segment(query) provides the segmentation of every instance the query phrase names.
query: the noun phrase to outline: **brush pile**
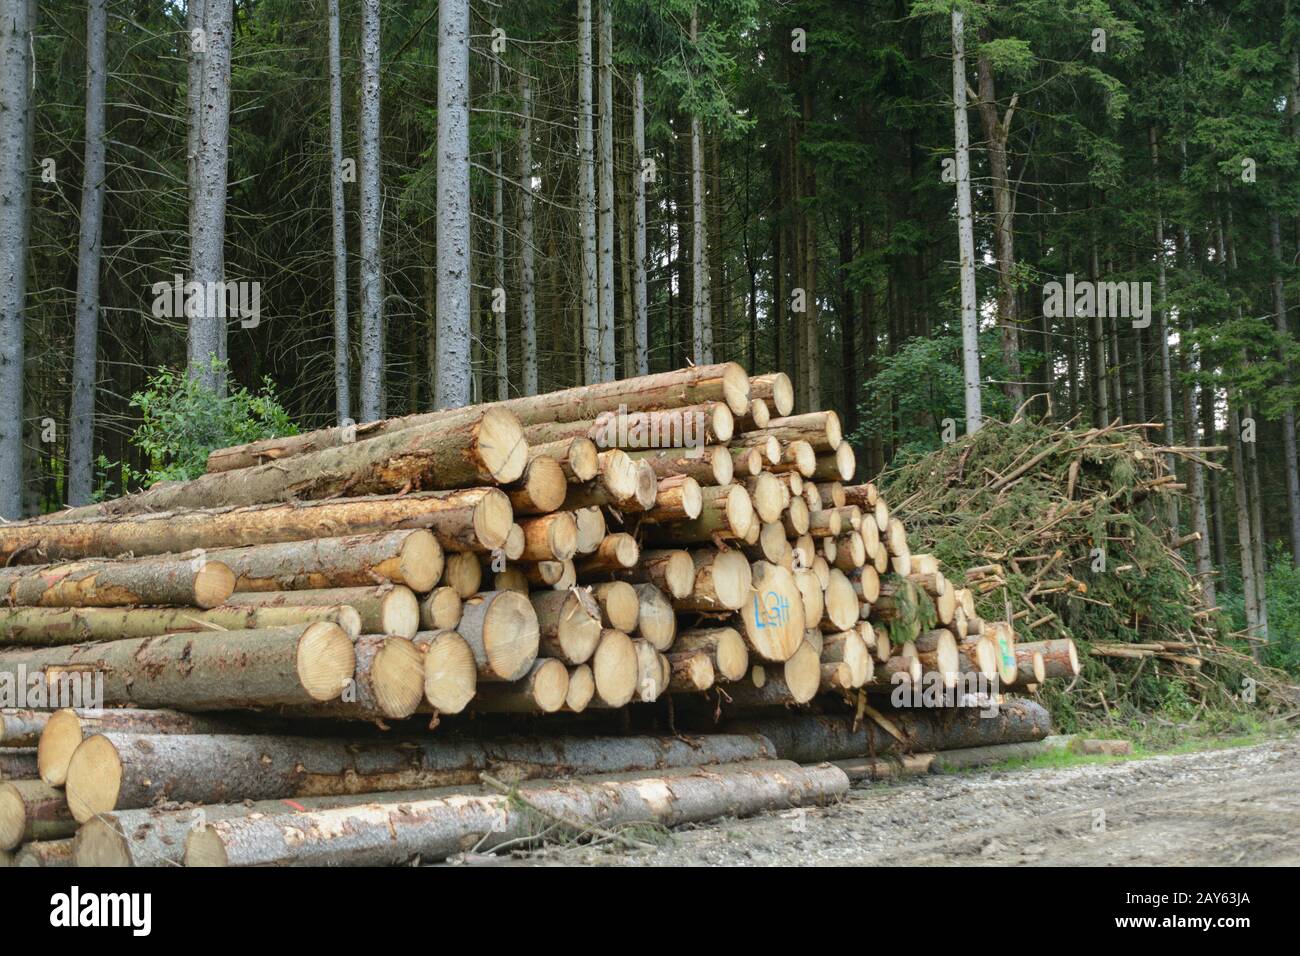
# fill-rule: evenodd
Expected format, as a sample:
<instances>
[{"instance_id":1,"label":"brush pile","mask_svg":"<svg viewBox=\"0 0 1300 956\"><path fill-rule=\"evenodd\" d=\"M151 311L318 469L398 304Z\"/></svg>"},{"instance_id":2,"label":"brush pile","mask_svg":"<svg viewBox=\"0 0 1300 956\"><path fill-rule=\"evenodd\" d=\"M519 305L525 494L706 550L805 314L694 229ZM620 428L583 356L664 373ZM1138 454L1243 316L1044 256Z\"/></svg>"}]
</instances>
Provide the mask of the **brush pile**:
<instances>
[{"instance_id":1,"label":"brush pile","mask_svg":"<svg viewBox=\"0 0 1300 956\"><path fill-rule=\"evenodd\" d=\"M936 554L972 592L979 613L1011 621L1021 640L1076 640L1084 661L1080 679L1047 694L1054 716L1066 730L1096 719L1123 719L1171 708L1191 720L1208 709L1274 708L1286 697L1284 676L1257 666L1249 655L1226 641L1221 622L1177 546L1161 523L1168 497L1184 490L1166 462L1172 457L1214 468L1201 449L1159 447L1144 439L1145 425L1116 425L1085 430L1021 420L1011 424L988 420L980 431L899 468L882 478L916 545Z\"/></svg>"}]
</instances>

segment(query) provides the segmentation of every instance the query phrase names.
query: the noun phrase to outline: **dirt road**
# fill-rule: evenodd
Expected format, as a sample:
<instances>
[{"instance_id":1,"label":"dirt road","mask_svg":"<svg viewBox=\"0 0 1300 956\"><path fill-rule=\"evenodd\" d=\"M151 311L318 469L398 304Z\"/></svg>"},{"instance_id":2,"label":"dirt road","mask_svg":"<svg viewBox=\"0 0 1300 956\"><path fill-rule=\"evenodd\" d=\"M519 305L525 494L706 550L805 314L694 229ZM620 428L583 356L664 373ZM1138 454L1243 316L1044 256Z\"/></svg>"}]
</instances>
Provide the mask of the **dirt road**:
<instances>
[{"instance_id":1,"label":"dirt road","mask_svg":"<svg viewBox=\"0 0 1300 956\"><path fill-rule=\"evenodd\" d=\"M1300 739L1287 738L1239 748L1043 770L980 771L860 785L839 806L767 815L676 831L671 842L657 849L630 853L583 847L549 848L514 863L541 865L992 865L1295 865L1300 864Z\"/></svg>"}]
</instances>

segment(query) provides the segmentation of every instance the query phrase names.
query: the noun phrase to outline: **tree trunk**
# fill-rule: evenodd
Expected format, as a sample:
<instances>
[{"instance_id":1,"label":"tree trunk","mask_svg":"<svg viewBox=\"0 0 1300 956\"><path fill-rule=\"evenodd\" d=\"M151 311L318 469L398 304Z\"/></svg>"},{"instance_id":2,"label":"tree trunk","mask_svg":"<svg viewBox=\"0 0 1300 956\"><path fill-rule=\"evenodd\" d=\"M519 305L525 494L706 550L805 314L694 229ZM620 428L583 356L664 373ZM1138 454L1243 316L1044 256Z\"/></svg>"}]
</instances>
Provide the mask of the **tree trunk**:
<instances>
[{"instance_id":1,"label":"tree trunk","mask_svg":"<svg viewBox=\"0 0 1300 956\"><path fill-rule=\"evenodd\" d=\"M1158 269L1159 323L1163 418L1166 443L1171 446L1176 444L1173 420L1173 394L1167 301L1167 274L1165 256L1164 222L1162 212L1157 210L1155 229L1156 258ZM1170 536L1177 537L1179 524L1178 515L1177 496L1168 495L1167 518ZM1153 172L1158 177L1159 160L1158 145L1155 129L1151 127L1148 131L1149 145ZM1169 474L1177 474L1176 461L1172 454L1165 459Z\"/></svg>"},{"instance_id":2,"label":"tree trunk","mask_svg":"<svg viewBox=\"0 0 1300 956\"><path fill-rule=\"evenodd\" d=\"M334 346L334 384L337 423L341 426L351 421L349 332L347 293L348 268L343 171L343 148L339 0L328 0L329 35L329 59L330 133L331 165L330 175L331 195L331 231L333 275Z\"/></svg>"},{"instance_id":3,"label":"tree trunk","mask_svg":"<svg viewBox=\"0 0 1300 956\"><path fill-rule=\"evenodd\" d=\"M233 35L233 0L204 0L200 58L200 93L191 208L191 277L203 292L200 305L190 322L188 360L192 371L204 385L224 396L226 388L227 369L211 367L213 359L227 360L225 298L213 293L225 287L224 251L229 134L230 76Z\"/></svg>"},{"instance_id":4,"label":"tree trunk","mask_svg":"<svg viewBox=\"0 0 1300 956\"><path fill-rule=\"evenodd\" d=\"M448 0L439 4L437 174L437 367L435 407L442 409L465 406L471 401L470 336L471 236L469 149L469 53L470 5L468 0Z\"/></svg>"},{"instance_id":5,"label":"tree trunk","mask_svg":"<svg viewBox=\"0 0 1300 956\"><path fill-rule=\"evenodd\" d=\"M1294 567L1300 568L1300 456L1297 452L1295 407L1292 402L1284 406L1281 423L1283 439L1283 463L1286 479L1289 522L1289 538ZM1275 329L1279 338L1279 355L1282 366L1282 387L1288 392L1292 385L1292 371L1285 354L1286 343L1293 342L1288 322L1284 283L1281 271L1282 261L1279 216L1275 209L1270 209L1270 244L1273 268L1271 280Z\"/></svg>"},{"instance_id":6,"label":"tree trunk","mask_svg":"<svg viewBox=\"0 0 1300 956\"><path fill-rule=\"evenodd\" d=\"M236 592L227 599L227 606L234 608L331 608L339 606L352 607L360 616L360 625L362 633L395 635L409 638L418 631L420 618L418 601L412 591L403 585L386 585L275 591Z\"/></svg>"},{"instance_id":7,"label":"tree trunk","mask_svg":"<svg viewBox=\"0 0 1300 956\"><path fill-rule=\"evenodd\" d=\"M361 421L373 421L384 416L384 375L386 343L385 339L381 250L382 222L380 126L380 0L361 0L361 56L362 84L359 109L360 263L361 364L359 417Z\"/></svg>"},{"instance_id":8,"label":"tree trunk","mask_svg":"<svg viewBox=\"0 0 1300 956\"><path fill-rule=\"evenodd\" d=\"M306 540L336 535L382 532L397 528L429 528L446 550L487 551L503 546L513 521L509 498L497 488L481 488L445 493L440 492L286 504L137 515L124 518L99 517L80 521L16 524L0 527L0 557L10 563L37 563L47 560L76 560L104 555L132 554L136 556Z\"/></svg>"},{"instance_id":9,"label":"tree trunk","mask_svg":"<svg viewBox=\"0 0 1300 956\"><path fill-rule=\"evenodd\" d=\"M581 244L581 293L584 365L584 381L588 384L602 381L601 358L601 338L595 169L596 165L593 128L593 99L592 0L578 0L579 34L578 116L579 132L579 184L578 191L579 229Z\"/></svg>"},{"instance_id":10,"label":"tree trunk","mask_svg":"<svg viewBox=\"0 0 1300 956\"><path fill-rule=\"evenodd\" d=\"M713 339L705 198L705 179L702 119L696 114L692 114L690 124L692 220L693 358L697 364L709 364L713 362ZM690 39L693 46L698 45L698 6L692 7L690 29Z\"/></svg>"},{"instance_id":11,"label":"tree trunk","mask_svg":"<svg viewBox=\"0 0 1300 956\"><path fill-rule=\"evenodd\" d=\"M1018 96L1014 94L1004 116L999 118L992 64L987 56L980 55L977 66L979 106L985 132L994 206L994 228L999 290L998 307L1001 345L1008 378L1005 390L1013 405L1018 406L1024 402L1023 378L1019 352L1019 323L1014 244L1014 210L1015 202L1010 175L1007 145Z\"/></svg>"},{"instance_id":12,"label":"tree trunk","mask_svg":"<svg viewBox=\"0 0 1300 956\"><path fill-rule=\"evenodd\" d=\"M532 126L533 98L532 81L525 64L520 73L521 95L521 108L519 176L521 186L520 201L520 265L521 327L523 359L523 392L526 397L538 394L538 346L536 322L536 284L534 262L533 163L532 152Z\"/></svg>"},{"instance_id":13,"label":"tree trunk","mask_svg":"<svg viewBox=\"0 0 1300 956\"><path fill-rule=\"evenodd\" d=\"M336 624L353 638L362 632L362 618L352 606L339 605L268 608L219 606L213 609L136 607L76 607L68 608L34 607L0 608L0 646L15 645L45 646L119 640L185 632L205 634L221 630L253 630L324 622Z\"/></svg>"},{"instance_id":14,"label":"tree trunk","mask_svg":"<svg viewBox=\"0 0 1300 956\"><path fill-rule=\"evenodd\" d=\"M442 548L430 532L422 529L343 537L332 537L212 551L205 556L209 562L219 561L233 572L235 591L297 590L362 586L384 581L405 585L419 594L431 590L440 578L444 563Z\"/></svg>"},{"instance_id":15,"label":"tree trunk","mask_svg":"<svg viewBox=\"0 0 1300 956\"><path fill-rule=\"evenodd\" d=\"M122 607L136 605L177 605L209 608L222 604L234 590L235 577L226 563L203 559L124 561L91 560L75 564L0 568L0 599L6 607Z\"/></svg>"},{"instance_id":16,"label":"tree trunk","mask_svg":"<svg viewBox=\"0 0 1300 956\"><path fill-rule=\"evenodd\" d=\"M599 104L600 114L598 226L599 342L600 381L613 381L616 377L614 252L614 164L613 131L614 122L612 49L613 43L611 0L596 0L598 7L600 39L599 48Z\"/></svg>"},{"instance_id":17,"label":"tree trunk","mask_svg":"<svg viewBox=\"0 0 1300 956\"><path fill-rule=\"evenodd\" d=\"M633 169L632 280L634 315L631 319L634 330L635 367L637 376L649 374L648 351L648 314L646 272L647 251L646 240L646 195L645 180L644 75L638 72L634 77L633 94Z\"/></svg>"},{"instance_id":18,"label":"tree trunk","mask_svg":"<svg viewBox=\"0 0 1300 956\"><path fill-rule=\"evenodd\" d=\"M23 516L24 322L29 224L32 104L31 76L35 66L31 58L34 25L29 18L32 9L22 0L7 5L6 13L0 20L0 154L6 158L0 166L0 519L13 520Z\"/></svg>"},{"instance_id":19,"label":"tree trunk","mask_svg":"<svg viewBox=\"0 0 1300 956\"><path fill-rule=\"evenodd\" d=\"M0 652L0 675L12 682L42 672L49 693L54 693L56 685L102 683L102 702L112 705L183 709L189 711L224 710L282 705L309 705L339 697L356 666L351 639L337 624L315 623L307 625L247 631L212 632L197 640L191 633L42 649L13 649Z\"/></svg>"},{"instance_id":20,"label":"tree trunk","mask_svg":"<svg viewBox=\"0 0 1300 956\"><path fill-rule=\"evenodd\" d=\"M93 446L97 373L97 339L100 287L99 276L101 253L105 168L105 111L107 0L90 0L87 5L85 160L82 191L77 274L77 299L72 370L72 391L68 443L68 502L74 506L89 503L93 489Z\"/></svg>"},{"instance_id":21,"label":"tree trunk","mask_svg":"<svg viewBox=\"0 0 1300 956\"><path fill-rule=\"evenodd\" d=\"M534 837L555 819L564 820L566 830L654 823L667 827L727 816L745 816L777 808L830 803L847 792L849 783L843 771L831 766L807 768L786 762L725 766L649 779L525 786L520 794L441 797L418 802L382 803L267 817L253 815L216 821L187 838L186 866L315 865L386 865L418 858L424 862L444 859L471 844L485 849ZM539 822L539 811L548 818Z\"/></svg>"}]
</instances>

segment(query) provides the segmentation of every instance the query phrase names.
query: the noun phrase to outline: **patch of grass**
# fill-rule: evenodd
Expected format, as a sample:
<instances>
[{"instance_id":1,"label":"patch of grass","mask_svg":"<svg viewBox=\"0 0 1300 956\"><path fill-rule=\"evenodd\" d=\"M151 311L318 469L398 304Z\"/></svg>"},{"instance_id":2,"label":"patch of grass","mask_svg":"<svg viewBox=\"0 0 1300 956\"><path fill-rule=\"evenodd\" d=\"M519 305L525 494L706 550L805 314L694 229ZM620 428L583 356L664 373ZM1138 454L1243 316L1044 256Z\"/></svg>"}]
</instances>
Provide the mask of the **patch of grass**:
<instances>
[{"instance_id":1,"label":"patch of grass","mask_svg":"<svg viewBox=\"0 0 1300 956\"><path fill-rule=\"evenodd\" d=\"M1111 764L1162 755L1171 755L1236 748L1257 744L1275 735L1280 728L1275 727L1272 734L1261 728L1255 732L1216 737L1208 736L1184 737L1180 742L1167 746L1153 746L1135 740L1132 754L1116 755L1092 755L1077 753L1065 748L1056 748L1030 758L1015 758L996 764L973 768L964 768L961 772L984 772L1029 769L1058 769L1099 764ZM1098 733L1093 739L1115 739L1123 736L1104 737Z\"/></svg>"}]
</instances>

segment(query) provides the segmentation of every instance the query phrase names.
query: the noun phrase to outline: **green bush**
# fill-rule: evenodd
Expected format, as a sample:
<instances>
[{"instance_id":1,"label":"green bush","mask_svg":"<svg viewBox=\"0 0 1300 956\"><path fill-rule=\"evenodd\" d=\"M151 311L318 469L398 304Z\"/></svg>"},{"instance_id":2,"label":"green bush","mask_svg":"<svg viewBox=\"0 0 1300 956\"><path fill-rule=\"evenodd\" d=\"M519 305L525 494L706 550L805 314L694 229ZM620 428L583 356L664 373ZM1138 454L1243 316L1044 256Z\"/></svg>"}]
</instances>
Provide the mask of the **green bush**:
<instances>
[{"instance_id":1,"label":"green bush","mask_svg":"<svg viewBox=\"0 0 1300 956\"><path fill-rule=\"evenodd\" d=\"M242 385L223 397L183 371L160 368L143 389L132 395L131 404L140 411L142 421L132 434L131 443L148 456L149 466L143 473L134 473L129 477L147 487L159 481L191 479L205 473L207 455L216 448L274 437L296 434L299 430L278 400L271 379L265 378L260 391L252 392ZM222 364L214 360L213 367L220 368Z\"/></svg>"},{"instance_id":2,"label":"green bush","mask_svg":"<svg viewBox=\"0 0 1300 956\"><path fill-rule=\"evenodd\" d=\"M1300 676L1300 570L1295 567L1288 549L1282 542L1277 542L1267 556L1268 570L1266 581L1269 641L1262 649L1261 658L1263 663L1283 669L1293 675ZM1218 603L1227 614L1232 632L1244 631L1246 626L1245 609L1239 573L1232 573L1221 586Z\"/></svg>"}]
</instances>

